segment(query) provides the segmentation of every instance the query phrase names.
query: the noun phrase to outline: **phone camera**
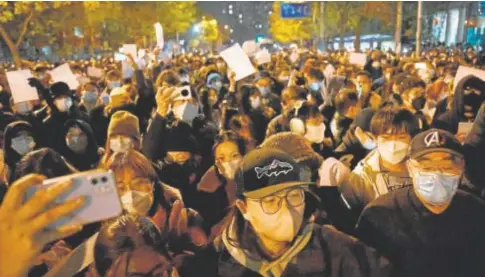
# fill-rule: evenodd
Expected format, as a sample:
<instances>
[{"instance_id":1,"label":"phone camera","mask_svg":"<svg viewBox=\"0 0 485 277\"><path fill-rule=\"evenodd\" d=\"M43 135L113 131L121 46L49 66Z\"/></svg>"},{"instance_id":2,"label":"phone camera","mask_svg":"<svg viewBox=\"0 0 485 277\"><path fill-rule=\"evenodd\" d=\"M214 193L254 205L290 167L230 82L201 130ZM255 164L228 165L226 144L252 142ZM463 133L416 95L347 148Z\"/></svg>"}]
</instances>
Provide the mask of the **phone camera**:
<instances>
[{"instance_id":1,"label":"phone camera","mask_svg":"<svg viewBox=\"0 0 485 277\"><path fill-rule=\"evenodd\" d=\"M186 89L185 89L181 91L181 95L185 97L189 96L189 91Z\"/></svg>"},{"instance_id":2,"label":"phone camera","mask_svg":"<svg viewBox=\"0 0 485 277\"><path fill-rule=\"evenodd\" d=\"M102 183L106 183L107 182L107 178L106 177L102 177L101 180Z\"/></svg>"},{"instance_id":3,"label":"phone camera","mask_svg":"<svg viewBox=\"0 0 485 277\"><path fill-rule=\"evenodd\" d=\"M96 179L92 179L91 182L92 185L97 185L98 184L98 180Z\"/></svg>"}]
</instances>

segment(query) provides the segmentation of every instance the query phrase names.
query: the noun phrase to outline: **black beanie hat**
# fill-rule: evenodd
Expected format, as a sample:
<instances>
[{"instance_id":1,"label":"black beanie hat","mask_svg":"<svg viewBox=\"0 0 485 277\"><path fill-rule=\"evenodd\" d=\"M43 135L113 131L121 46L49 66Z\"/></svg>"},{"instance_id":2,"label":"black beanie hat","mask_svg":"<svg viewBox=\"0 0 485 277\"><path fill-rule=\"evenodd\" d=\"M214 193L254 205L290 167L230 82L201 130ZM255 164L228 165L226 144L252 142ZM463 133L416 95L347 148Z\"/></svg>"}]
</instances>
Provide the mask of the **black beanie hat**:
<instances>
[{"instance_id":1,"label":"black beanie hat","mask_svg":"<svg viewBox=\"0 0 485 277\"><path fill-rule=\"evenodd\" d=\"M55 82L50 88L53 97L56 98L62 96L67 96L71 97L72 95L71 91L69 87L66 83L62 82Z\"/></svg>"},{"instance_id":2,"label":"black beanie hat","mask_svg":"<svg viewBox=\"0 0 485 277\"><path fill-rule=\"evenodd\" d=\"M363 109L357 116L354 121L354 124L362 129L363 131L368 132L370 131L371 120L374 115L376 112L377 111L371 108L365 108L367 109Z\"/></svg>"},{"instance_id":3,"label":"black beanie hat","mask_svg":"<svg viewBox=\"0 0 485 277\"><path fill-rule=\"evenodd\" d=\"M193 136L191 131L192 131L191 127L188 124L180 123L168 130L167 135L165 139L164 147L166 152L176 151L187 152L195 153L198 148L197 142Z\"/></svg>"}]
</instances>

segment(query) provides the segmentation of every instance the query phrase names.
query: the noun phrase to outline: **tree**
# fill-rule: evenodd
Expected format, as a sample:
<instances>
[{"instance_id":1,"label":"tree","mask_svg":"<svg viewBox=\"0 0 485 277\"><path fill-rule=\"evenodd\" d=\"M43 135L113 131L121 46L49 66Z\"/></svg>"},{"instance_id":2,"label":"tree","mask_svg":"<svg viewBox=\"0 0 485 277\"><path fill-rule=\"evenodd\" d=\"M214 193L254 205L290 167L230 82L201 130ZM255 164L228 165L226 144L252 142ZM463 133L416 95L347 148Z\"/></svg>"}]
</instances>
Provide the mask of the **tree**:
<instances>
[{"instance_id":1,"label":"tree","mask_svg":"<svg viewBox=\"0 0 485 277\"><path fill-rule=\"evenodd\" d=\"M395 39L395 51L398 57L400 57L402 48L401 45L402 25L403 8L403 4L402 0L397 2L396 13L396 19L395 36L394 41Z\"/></svg>"},{"instance_id":2,"label":"tree","mask_svg":"<svg viewBox=\"0 0 485 277\"><path fill-rule=\"evenodd\" d=\"M276 40L282 43L286 43L309 39L312 37L312 32L313 26L311 18L295 19L287 19L281 18L281 10L280 8L281 2L274 2L272 15L270 17L270 32L274 40Z\"/></svg>"},{"instance_id":3,"label":"tree","mask_svg":"<svg viewBox=\"0 0 485 277\"><path fill-rule=\"evenodd\" d=\"M0 1L0 35L7 45L11 53L17 67L20 67L21 63L21 57L20 59L19 49L24 40L26 35L31 27L32 24L35 24L37 17L42 13L50 9L56 9L72 4L68 1L64 2L61 1L57 2L39 2L41 1L30 2L18 1L20 2Z\"/></svg>"},{"instance_id":4,"label":"tree","mask_svg":"<svg viewBox=\"0 0 485 277\"><path fill-rule=\"evenodd\" d=\"M373 21L377 21L380 26L389 26L393 22L394 16L394 12L392 6L387 2L380 2L367 1L363 2L355 2L350 5L350 15L348 19L348 24L350 29L354 30L355 36L354 45L355 51L360 51L360 38L364 25Z\"/></svg>"},{"instance_id":5,"label":"tree","mask_svg":"<svg viewBox=\"0 0 485 277\"><path fill-rule=\"evenodd\" d=\"M196 2L192 1L190 2L161 2L166 4L165 10L171 12L167 13L164 13L164 16L160 18L160 22L162 23L164 28L164 32L168 35L175 35L178 43L179 39L179 34L187 31L192 25L195 21L198 12Z\"/></svg>"}]
</instances>

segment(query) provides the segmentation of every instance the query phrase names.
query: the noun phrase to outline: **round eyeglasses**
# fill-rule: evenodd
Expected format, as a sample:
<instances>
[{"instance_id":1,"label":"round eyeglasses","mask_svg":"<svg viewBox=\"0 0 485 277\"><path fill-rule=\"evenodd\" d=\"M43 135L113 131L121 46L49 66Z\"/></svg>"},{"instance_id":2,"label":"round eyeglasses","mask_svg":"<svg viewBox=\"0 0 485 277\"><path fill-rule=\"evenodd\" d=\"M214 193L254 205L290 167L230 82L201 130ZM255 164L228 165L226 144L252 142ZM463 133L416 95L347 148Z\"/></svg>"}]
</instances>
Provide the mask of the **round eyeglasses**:
<instances>
[{"instance_id":1,"label":"round eyeglasses","mask_svg":"<svg viewBox=\"0 0 485 277\"><path fill-rule=\"evenodd\" d=\"M267 196L260 199L249 199L260 203L262 209L266 214L271 215L277 213L281 208L282 204L282 200L285 199L287 204L292 207L297 207L302 205L305 201L305 189L301 187L297 187L287 191L287 192L284 196L272 195Z\"/></svg>"}]
</instances>

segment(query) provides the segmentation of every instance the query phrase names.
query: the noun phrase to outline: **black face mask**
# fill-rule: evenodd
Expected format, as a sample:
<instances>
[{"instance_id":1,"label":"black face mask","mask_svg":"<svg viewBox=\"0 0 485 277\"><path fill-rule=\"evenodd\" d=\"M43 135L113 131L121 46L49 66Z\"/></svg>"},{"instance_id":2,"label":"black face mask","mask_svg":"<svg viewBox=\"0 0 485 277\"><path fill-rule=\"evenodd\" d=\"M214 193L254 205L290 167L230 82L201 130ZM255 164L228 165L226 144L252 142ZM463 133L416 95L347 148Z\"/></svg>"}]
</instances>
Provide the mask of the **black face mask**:
<instances>
[{"instance_id":1,"label":"black face mask","mask_svg":"<svg viewBox=\"0 0 485 277\"><path fill-rule=\"evenodd\" d=\"M426 101L426 98L423 96L416 98L412 100L412 105L415 110L419 111L423 109L425 105Z\"/></svg>"},{"instance_id":2,"label":"black face mask","mask_svg":"<svg viewBox=\"0 0 485 277\"><path fill-rule=\"evenodd\" d=\"M168 185L172 185L178 188L188 185L190 185L191 181L191 177L195 172L196 168L192 160L188 160L185 164L171 163L167 163L163 166L162 171L161 177L162 181L168 184Z\"/></svg>"},{"instance_id":3,"label":"black face mask","mask_svg":"<svg viewBox=\"0 0 485 277\"><path fill-rule=\"evenodd\" d=\"M475 116L477 114L483 101L483 98L479 95L475 93L464 94L464 105L470 106L472 107L471 114L472 112Z\"/></svg>"}]
</instances>

